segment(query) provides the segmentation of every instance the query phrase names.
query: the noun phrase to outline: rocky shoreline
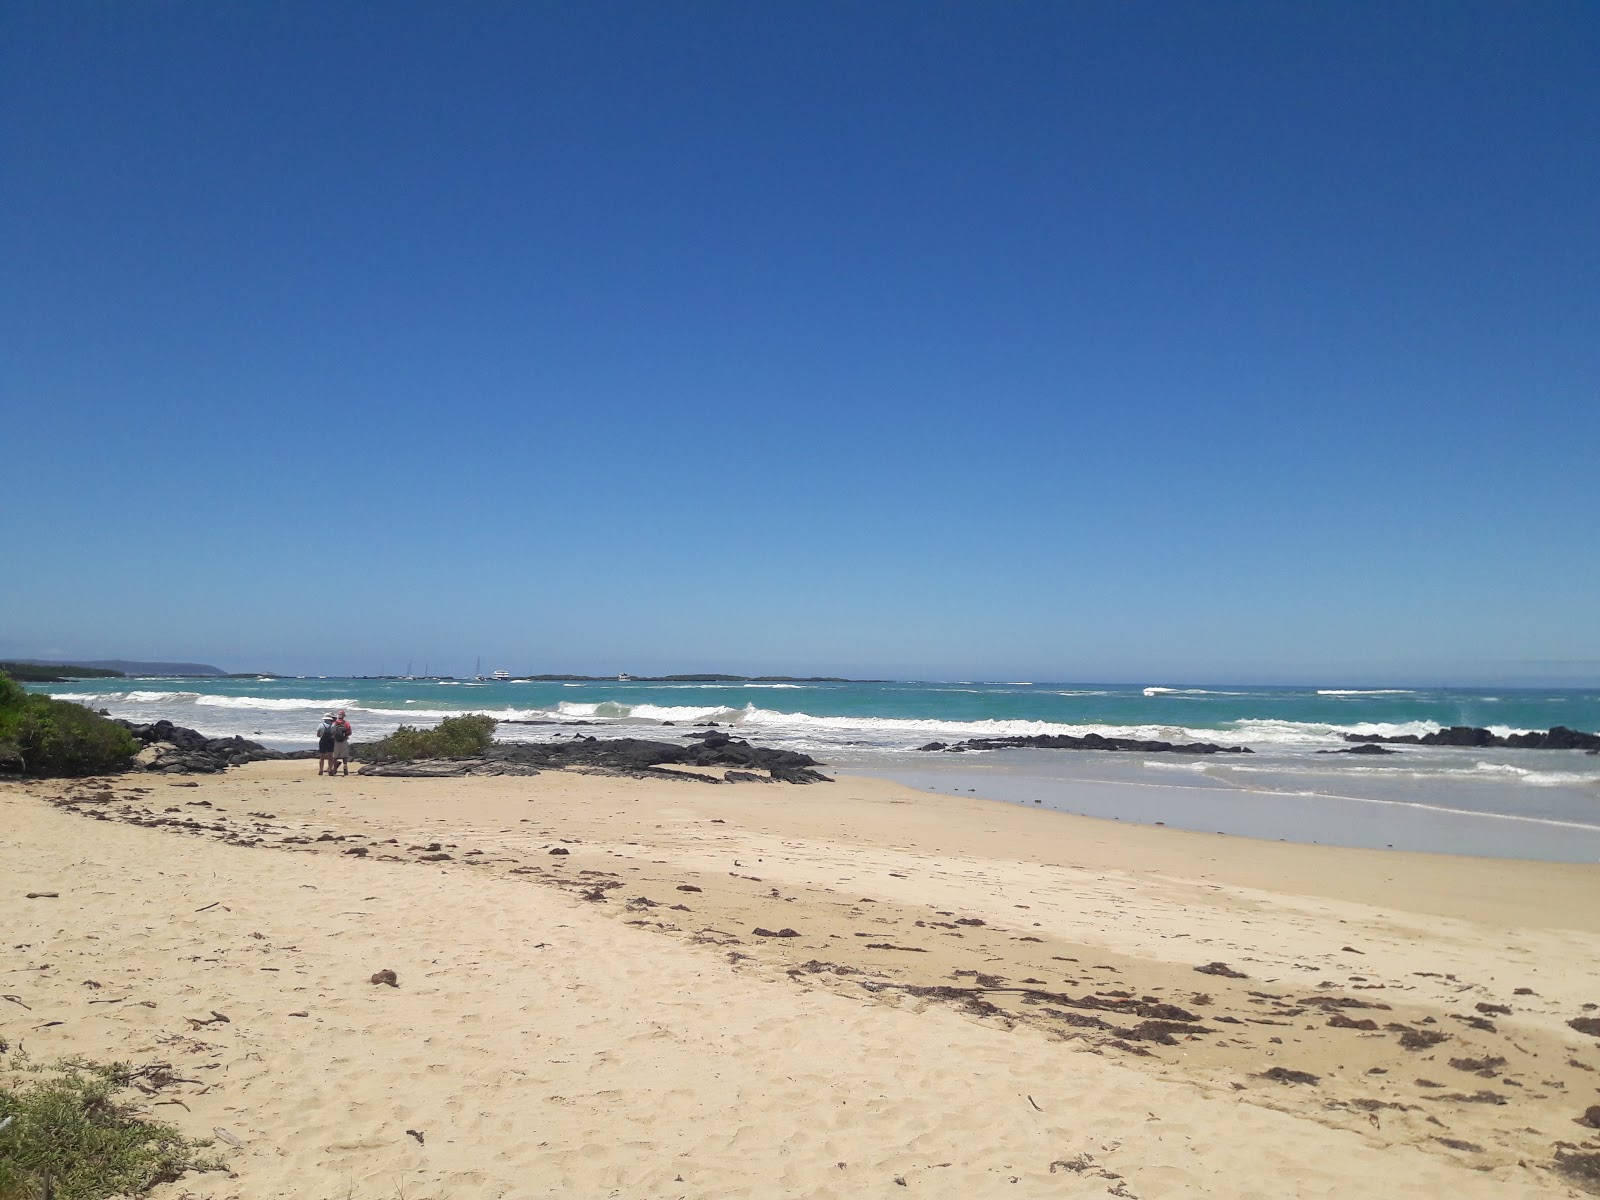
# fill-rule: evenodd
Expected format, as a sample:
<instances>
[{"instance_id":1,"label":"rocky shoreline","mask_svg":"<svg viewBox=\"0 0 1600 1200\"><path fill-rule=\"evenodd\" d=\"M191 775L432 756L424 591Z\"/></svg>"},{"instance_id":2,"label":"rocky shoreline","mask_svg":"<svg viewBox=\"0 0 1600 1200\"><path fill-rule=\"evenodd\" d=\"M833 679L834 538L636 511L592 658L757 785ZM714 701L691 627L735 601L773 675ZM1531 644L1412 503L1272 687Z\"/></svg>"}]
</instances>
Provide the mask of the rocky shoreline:
<instances>
[{"instance_id":1,"label":"rocky shoreline","mask_svg":"<svg viewBox=\"0 0 1600 1200\"><path fill-rule=\"evenodd\" d=\"M726 768L725 781L808 783L832 781L814 768L824 764L803 753L756 746L714 730L685 735L691 744L683 745L634 738L602 739L584 735L553 743L495 743L475 757L398 760L377 758L370 747L357 744L352 749L360 774L397 777L460 777L476 775L534 775L543 770L581 769L638 776L665 775L714 783L723 781L701 774L669 770L673 767ZM211 738L163 719L150 725L119 721L142 746L131 768L161 774L213 774L253 761L315 759L316 750L280 752L240 737Z\"/></svg>"},{"instance_id":2,"label":"rocky shoreline","mask_svg":"<svg viewBox=\"0 0 1600 1200\"><path fill-rule=\"evenodd\" d=\"M726 779L797 783L829 782L829 777L813 769L824 764L804 753L755 746L713 728L684 735L689 745L635 738L601 738L585 735L548 743L495 743L475 757L390 761L375 757L369 747L358 744L352 748L362 774L403 777L460 777L478 775L534 775L543 770L581 769L632 775L656 774L718 782L714 777L671 768L724 768ZM132 768L162 774L213 774L248 762L315 758L315 750L277 751L241 737L213 738L165 720L141 725L118 720L142 746ZM1550 730L1500 736L1484 728L1456 726L1421 735L1343 734L1349 748L1318 751L1325 754L1386 754L1390 745L1561 750L1577 750L1600 756L1600 735L1554 726ZM959 753L1024 748L1202 755L1255 753L1248 747L1089 735L1040 735L970 739L954 743L930 742L917 748L925 752Z\"/></svg>"},{"instance_id":3,"label":"rocky shoreline","mask_svg":"<svg viewBox=\"0 0 1600 1200\"><path fill-rule=\"evenodd\" d=\"M1452 726L1424 735L1411 734L1392 736L1347 733L1343 735L1347 742L1371 744L1389 744L1483 748L1499 747L1504 748L1562 750L1576 749L1600 755L1600 734L1580 732L1563 726L1554 726L1549 730L1499 736L1484 727Z\"/></svg>"},{"instance_id":4,"label":"rocky shoreline","mask_svg":"<svg viewBox=\"0 0 1600 1200\"><path fill-rule=\"evenodd\" d=\"M134 760L134 768L162 774L219 773L230 767L256 761L316 758L315 750L286 752L273 750L241 737L209 738L195 730L178 726L167 720L146 724L136 724L116 718L116 723L126 728L142 748Z\"/></svg>"},{"instance_id":5,"label":"rocky shoreline","mask_svg":"<svg viewBox=\"0 0 1600 1200\"><path fill-rule=\"evenodd\" d=\"M496 743L477 756L426 760L364 761L358 772L363 775L433 778L487 775L534 775L543 770L581 769L638 776L665 776L715 783L725 781L808 783L833 781L813 768L824 764L804 753L755 746L714 730L687 735L692 744L684 745L634 738L602 739L584 735L552 743ZM727 768L722 780L704 775L668 769L672 767ZM357 747L356 758L364 760L363 748Z\"/></svg>"}]
</instances>

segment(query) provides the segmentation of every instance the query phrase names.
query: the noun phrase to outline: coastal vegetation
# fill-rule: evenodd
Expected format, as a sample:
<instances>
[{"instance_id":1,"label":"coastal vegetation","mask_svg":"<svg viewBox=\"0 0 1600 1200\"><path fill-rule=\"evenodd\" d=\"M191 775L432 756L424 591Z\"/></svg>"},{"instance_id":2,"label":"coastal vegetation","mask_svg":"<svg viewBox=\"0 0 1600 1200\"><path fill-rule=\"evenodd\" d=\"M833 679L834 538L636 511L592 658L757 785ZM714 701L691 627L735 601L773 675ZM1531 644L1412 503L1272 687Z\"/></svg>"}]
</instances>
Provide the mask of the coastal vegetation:
<instances>
[{"instance_id":1,"label":"coastal vegetation","mask_svg":"<svg viewBox=\"0 0 1600 1200\"><path fill-rule=\"evenodd\" d=\"M70 1059L46 1070L20 1057L11 1061L0 1088L0 1200L25 1200L52 1195L57 1200L101 1200L114 1196L144 1196L158 1184L177 1180L191 1170L220 1169L220 1163L203 1160L195 1153L209 1143L186 1139L175 1128L143 1118L134 1106L116 1099L140 1073L122 1064L103 1065Z\"/></svg>"},{"instance_id":2,"label":"coastal vegetation","mask_svg":"<svg viewBox=\"0 0 1600 1200\"><path fill-rule=\"evenodd\" d=\"M81 776L125 769L140 747L125 727L99 715L82 705L27 692L7 674L0 671L0 770L36 777Z\"/></svg>"},{"instance_id":3,"label":"coastal vegetation","mask_svg":"<svg viewBox=\"0 0 1600 1200\"><path fill-rule=\"evenodd\" d=\"M470 713L457 717L446 718L433 728L421 729L404 725L385 738L359 746L359 758L379 761L463 757L481 754L492 742L497 719L485 714Z\"/></svg>"}]
</instances>

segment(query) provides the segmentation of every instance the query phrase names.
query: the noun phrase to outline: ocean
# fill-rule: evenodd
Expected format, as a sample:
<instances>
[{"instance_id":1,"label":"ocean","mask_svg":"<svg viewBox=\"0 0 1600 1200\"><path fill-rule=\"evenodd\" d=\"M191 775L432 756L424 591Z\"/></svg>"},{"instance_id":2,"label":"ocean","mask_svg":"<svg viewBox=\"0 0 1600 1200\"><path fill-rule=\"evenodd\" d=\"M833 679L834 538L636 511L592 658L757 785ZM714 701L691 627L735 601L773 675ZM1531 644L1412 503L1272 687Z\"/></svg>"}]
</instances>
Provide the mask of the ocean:
<instances>
[{"instance_id":1,"label":"ocean","mask_svg":"<svg viewBox=\"0 0 1600 1200\"><path fill-rule=\"evenodd\" d=\"M558 682L277 677L136 679L33 686L139 723L164 718L214 736L241 735L277 748L309 748L321 712L345 707L360 741L470 711L533 724L501 724L500 739L535 741L575 735L675 737L708 720L760 744L805 751L840 771L893 778L921 788L1207 832L1331 844L1589 862L1600 861L1600 756L1564 751L1399 746L1391 757L1318 754L1347 746L1343 733L1397 735L1467 724L1504 734L1562 726L1589 732L1600 730L1600 689L1278 687L1067 684L1032 682L741 683L608 681ZM920 745L979 737L1092 732L1108 736L1249 746L1254 754L1212 756L1032 749L956 754L919 751Z\"/></svg>"}]
</instances>

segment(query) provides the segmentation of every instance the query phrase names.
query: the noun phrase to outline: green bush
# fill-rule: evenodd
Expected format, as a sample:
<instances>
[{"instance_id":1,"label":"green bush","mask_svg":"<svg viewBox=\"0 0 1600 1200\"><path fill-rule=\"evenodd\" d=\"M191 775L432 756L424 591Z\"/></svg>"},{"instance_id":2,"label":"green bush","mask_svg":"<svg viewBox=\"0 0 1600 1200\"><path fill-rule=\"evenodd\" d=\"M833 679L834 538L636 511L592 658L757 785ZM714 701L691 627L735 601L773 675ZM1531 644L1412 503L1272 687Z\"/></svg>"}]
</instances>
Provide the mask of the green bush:
<instances>
[{"instance_id":1,"label":"green bush","mask_svg":"<svg viewBox=\"0 0 1600 1200\"><path fill-rule=\"evenodd\" d=\"M0 672L0 769L38 777L90 775L125 769L140 747L128 730L79 704L30 693Z\"/></svg>"},{"instance_id":2,"label":"green bush","mask_svg":"<svg viewBox=\"0 0 1600 1200\"><path fill-rule=\"evenodd\" d=\"M189 1170L217 1169L221 1164L197 1160L194 1152L205 1144L184 1138L174 1128L142 1119L134 1108L114 1099L128 1084L131 1072L121 1065L102 1066L69 1059L47 1073L18 1062L12 1066L38 1074L16 1086L0 1082L0 1123L12 1118L0 1134L0 1199L52 1196L57 1200L101 1200L114 1196L143 1196L158 1184L179 1179Z\"/></svg>"},{"instance_id":3,"label":"green bush","mask_svg":"<svg viewBox=\"0 0 1600 1200\"><path fill-rule=\"evenodd\" d=\"M458 717L446 718L430 730L404 726L380 741L362 744L357 751L359 758L379 761L472 756L482 753L492 742L497 720L485 714L466 714Z\"/></svg>"}]
</instances>

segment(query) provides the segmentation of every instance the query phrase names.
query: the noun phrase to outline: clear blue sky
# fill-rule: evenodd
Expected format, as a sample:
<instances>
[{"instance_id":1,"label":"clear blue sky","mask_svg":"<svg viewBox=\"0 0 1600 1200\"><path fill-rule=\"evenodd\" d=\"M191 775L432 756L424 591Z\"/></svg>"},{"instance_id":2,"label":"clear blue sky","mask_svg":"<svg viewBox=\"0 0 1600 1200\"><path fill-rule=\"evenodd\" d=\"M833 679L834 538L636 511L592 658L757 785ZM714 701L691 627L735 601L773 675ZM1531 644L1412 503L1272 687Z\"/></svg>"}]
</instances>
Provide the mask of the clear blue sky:
<instances>
[{"instance_id":1,"label":"clear blue sky","mask_svg":"<svg viewBox=\"0 0 1600 1200\"><path fill-rule=\"evenodd\" d=\"M816 672L907 677L1260 681L1600 679L1600 6L1590 3L260 3L49 2L0 9L0 425L7 475L0 533L0 655L169 658L284 671L487 670Z\"/></svg>"}]
</instances>

